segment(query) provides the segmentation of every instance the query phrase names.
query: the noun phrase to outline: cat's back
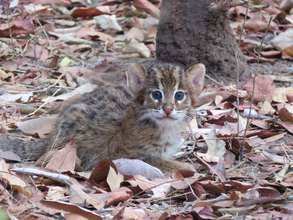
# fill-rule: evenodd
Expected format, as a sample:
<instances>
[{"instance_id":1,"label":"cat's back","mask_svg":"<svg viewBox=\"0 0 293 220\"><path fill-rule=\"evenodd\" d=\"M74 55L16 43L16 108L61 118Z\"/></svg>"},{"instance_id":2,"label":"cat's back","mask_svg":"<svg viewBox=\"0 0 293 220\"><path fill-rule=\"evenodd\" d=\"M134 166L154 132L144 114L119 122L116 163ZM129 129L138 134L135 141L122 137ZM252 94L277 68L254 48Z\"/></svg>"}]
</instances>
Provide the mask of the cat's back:
<instances>
[{"instance_id":1,"label":"cat's back","mask_svg":"<svg viewBox=\"0 0 293 220\"><path fill-rule=\"evenodd\" d=\"M127 85L119 84L115 84L107 82L97 82L97 88L93 91L84 95L63 109L58 118L56 126L55 133L53 134L57 147L61 147L69 141L73 139L78 146L78 150L82 151L88 149L98 150L101 146L106 146L110 138L117 132L126 113L127 109L133 98L132 93L128 90ZM83 152L81 155L85 155Z\"/></svg>"}]
</instances>

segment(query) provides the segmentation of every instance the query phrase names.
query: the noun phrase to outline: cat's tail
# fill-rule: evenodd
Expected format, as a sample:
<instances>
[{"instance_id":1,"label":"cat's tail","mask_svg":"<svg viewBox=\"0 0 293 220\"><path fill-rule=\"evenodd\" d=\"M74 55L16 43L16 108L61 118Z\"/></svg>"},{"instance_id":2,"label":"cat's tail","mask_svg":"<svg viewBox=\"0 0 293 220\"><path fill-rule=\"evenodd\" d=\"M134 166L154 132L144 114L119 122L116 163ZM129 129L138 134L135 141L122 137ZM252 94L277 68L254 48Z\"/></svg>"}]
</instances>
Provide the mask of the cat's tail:
<instances>
[{"instance_id":1,"label":"cat's tail","mask_svg":"<svg viewBox=\"0 0 293 220\"><path fill-rule=\"evenodd\" d=\"M24 140L14 136L4 135L0 135L0 151L9 151L14 153L18 155L21 159L21 160L28 161L34 161L36 160L45 153L47 149L50 142L49 139L31 140ZM0 156L1 158L1 154L0 152Z\"/></svg>"}]
</instances>

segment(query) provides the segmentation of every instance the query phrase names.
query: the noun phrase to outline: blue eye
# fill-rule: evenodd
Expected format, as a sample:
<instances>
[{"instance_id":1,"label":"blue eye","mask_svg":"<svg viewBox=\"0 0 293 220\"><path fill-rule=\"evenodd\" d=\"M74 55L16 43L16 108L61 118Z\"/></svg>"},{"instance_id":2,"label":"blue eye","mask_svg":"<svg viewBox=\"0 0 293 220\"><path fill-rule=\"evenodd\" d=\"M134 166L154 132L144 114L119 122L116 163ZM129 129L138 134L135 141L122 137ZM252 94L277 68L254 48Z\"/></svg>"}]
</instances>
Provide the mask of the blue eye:
<instances>
[{"instance_id":1,"label":"blue eye","mask_svg":"<svg viewBox=\"0 0 293 220\"><path fill-rule=\"evenodd\" d=\"M151 95L154 100L162 100L163 96L161 91L157 90L155 90L151 92Z\"/></svg>"},{"instance_id":2,"label":"blue eye","mask_svg":"<svg viewBox=\"0 0 293 220\"><path fill-rule=\"evenodd\" d=\"M184 99L185 95L186 94L182 91L177 91L175 94L175 100L178 101L182 101Z\"/></svg>"}]
</instances>

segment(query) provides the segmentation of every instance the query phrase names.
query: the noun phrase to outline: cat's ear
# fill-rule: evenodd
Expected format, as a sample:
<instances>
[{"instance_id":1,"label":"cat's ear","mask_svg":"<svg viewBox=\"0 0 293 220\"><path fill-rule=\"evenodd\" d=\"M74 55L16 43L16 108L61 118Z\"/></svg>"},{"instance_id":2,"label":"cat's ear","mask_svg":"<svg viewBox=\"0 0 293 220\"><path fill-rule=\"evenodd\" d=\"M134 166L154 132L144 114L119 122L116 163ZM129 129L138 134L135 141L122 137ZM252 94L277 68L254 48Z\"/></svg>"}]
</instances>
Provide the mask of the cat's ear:
<instances>
[{"instance_id":1,"label":"cat's ear","mask_svg":"<svg viewBox=\"0 0 293 220\"><path fill-rule=\"evenodd\" d=\"M130 89L130 90L134 92L138 92L139 90L143 89L145 81L146 76L146 72L144 66L141 64L131 64L128 66L128 70L126 74L127 85Z\"/></svg>"},{"instance_id":2,"label":"cat's ear","mask_svg":"<svg viewBox=\"0 0 293 220\"><path fill-rule=\"evenodd\" d=\"M204 64L200 63L196 64L195 64L187 68L185 71L186 79L187 77L188 86L192 94L191 93L192 104L195 105L196 105L197 101L199 95L203 89L204 85L204 81L206 70Z\"/></svg>"}]
</instances>

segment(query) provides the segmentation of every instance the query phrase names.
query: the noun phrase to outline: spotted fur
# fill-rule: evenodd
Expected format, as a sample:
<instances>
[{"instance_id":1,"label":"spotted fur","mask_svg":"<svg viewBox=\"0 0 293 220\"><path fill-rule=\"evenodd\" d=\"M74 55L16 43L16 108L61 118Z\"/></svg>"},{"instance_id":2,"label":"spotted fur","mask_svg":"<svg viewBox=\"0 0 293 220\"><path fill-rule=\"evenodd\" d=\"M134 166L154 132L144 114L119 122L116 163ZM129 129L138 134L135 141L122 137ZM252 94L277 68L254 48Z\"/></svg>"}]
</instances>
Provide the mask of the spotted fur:
<instances>
[{"instance_id":1,"label":"spotted fur","mask_svg":"<svg viewBox=\"0 0 293 220\"><path fill-rule=\"evenodd\" d=\"M173 155L180 150L184 137L182 134L187 130L188 124L192 116L192 112L194 100L199 94L198 89L194 89L194 82L203 87L204 67L202 64L195 65L186 71L182 68L176 65L163 63L156 63L146 68L139 64L131 65L126 75L127 86L102 82L98 82L98 88L94 91L85 95L75 102L64 109L64 111L59 115L55 129L48 142L38 150L38 154L32 154L36 157L53 148L58 148L62 147L71 140L74 140L77 148L79 158L81 159L83 169L91 169L101 159L134 158L142 159L164 169L178 167L178 163L174 161ZM174 100L174 94L179 90L185 92L184 100L178 101ZM151 93L155 90L161 91L163 98L160 100L154 100ZM32 151L26 147L15 149L20 156L25 152ZM166 108L173 109L166 115Z\"/></svg>"}]
</instances>

